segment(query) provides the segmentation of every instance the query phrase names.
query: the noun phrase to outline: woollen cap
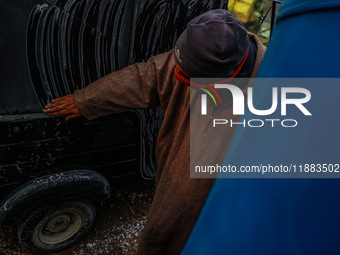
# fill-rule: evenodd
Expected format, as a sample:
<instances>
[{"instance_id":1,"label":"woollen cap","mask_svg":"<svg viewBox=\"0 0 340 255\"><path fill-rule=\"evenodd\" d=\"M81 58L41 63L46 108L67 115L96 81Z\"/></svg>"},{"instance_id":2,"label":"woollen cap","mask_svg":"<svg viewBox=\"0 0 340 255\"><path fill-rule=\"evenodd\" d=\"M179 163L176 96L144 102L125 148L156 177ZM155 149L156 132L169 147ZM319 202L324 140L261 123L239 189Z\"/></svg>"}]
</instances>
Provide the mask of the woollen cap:
<instances>
[{"instance_id":1,"label":"woollen cap","mask_svg":"<svg viewBox=\"0 0 340 255\"><path fill-rule=\"evenodd\" d=\"M247 31L241 23L229 11L221 9L216 9L204 13L196 17L188 23L186 30L179 37L175 45L174 54L176 62L183 71L191 77L229 77L233 74L246 55L250 47L250 42Z\"/></svg>"}]
</instances>

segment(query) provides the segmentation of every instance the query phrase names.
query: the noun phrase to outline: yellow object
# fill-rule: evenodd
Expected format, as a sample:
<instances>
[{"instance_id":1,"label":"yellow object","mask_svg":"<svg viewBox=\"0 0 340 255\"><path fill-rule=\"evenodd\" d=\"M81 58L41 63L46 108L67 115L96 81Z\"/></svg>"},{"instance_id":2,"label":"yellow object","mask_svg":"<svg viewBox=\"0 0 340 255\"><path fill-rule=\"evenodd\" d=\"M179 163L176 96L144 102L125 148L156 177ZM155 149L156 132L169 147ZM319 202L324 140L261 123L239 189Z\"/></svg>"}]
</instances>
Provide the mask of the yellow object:
<instances>
[{"instance_id":1,"label":"yellow object","mask_svg":"<svg viewBox=\"0 0 340 255\"><path fill-rule=\"evenodd\" d=\"M245 16L249 16L248 15L250 11L252 6L246 3L240 2L236 2L234 6L234 7L233 11L243 15Z\"/></svg>"},{"instance_id":2,"label":"yellow object","mask_svg":"<svg viewBox=\"0 0 340 255\"><path fill-rule=\"evenodd\" d=\"M251 15L252 10L256 0L230 0L228 4L228 7L229 11L233 13L242 23L246 23L248 22Z\"/></svg>"}]
</instances>

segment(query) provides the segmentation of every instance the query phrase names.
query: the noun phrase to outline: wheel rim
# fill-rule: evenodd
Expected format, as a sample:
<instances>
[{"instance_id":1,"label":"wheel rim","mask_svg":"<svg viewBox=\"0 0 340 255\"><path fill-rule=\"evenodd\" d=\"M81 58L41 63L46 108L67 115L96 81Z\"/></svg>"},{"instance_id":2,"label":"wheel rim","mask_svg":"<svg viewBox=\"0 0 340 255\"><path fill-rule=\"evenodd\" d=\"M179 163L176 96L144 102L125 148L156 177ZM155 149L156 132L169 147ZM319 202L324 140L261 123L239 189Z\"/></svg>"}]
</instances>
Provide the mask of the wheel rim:
<instances>
[{"instance_id":1,"label":"wheel rim","mask_svg":"<svg viewBox=\"0 0 340 255\"><path fill-rule=\"evenodd\" d=\"M39 230L38 235L40 241L46 244L56 244L65 241L70 238L80 230L82 223L82 219L80 214L71 210L70 212L65 212L52 217L47 219L42 228Z\"/></svg>"}]
</instances>

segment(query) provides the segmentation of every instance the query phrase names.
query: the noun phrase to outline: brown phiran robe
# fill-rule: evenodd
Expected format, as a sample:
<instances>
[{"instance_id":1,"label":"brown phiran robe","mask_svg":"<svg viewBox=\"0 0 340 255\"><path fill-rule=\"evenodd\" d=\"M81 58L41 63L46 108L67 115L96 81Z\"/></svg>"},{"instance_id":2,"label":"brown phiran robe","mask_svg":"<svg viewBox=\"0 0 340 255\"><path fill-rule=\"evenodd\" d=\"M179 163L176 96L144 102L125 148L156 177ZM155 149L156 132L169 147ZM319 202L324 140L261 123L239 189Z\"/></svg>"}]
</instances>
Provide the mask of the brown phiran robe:
<instances>
[{"instance_id":1,"label":"brown phiran robe","mask_svg":"<svg viewBox=\"0 0 340 255\"><path fill-rule=\"evenodd\" d=\"M156 187L155 194L139 244L137 254L144 255L158 254L165 255L175 255L180 253L186 241L190 234L213 183L215 179L194 179L190 177L190 88L177 80L174 75L175 63L172 49L171 51L152 57L146 63L136 63L121 70L110 74L102 78L83 89L75 91L75 102L82 115L89 119L94 119L101 116L133 109L161 107L164 113L164 120L158 136L156 147L156 161L158 167L156 177ZM202 157L210 158L216 162L222 162L234 133L235 127L224 134L223 140L211 127L207 129L207 125L197 125L194 130L199 134L203 134L208 140L202 139L195 141L195 146L206 146L205 142L213 143L215 148L218 148L219 153L213 150L205 150L202 154L198 152L192 159L198 158L202 163ZM251 77L255 77L266 49L254 34L249 33L249 37L257 46L257 54L254 68ZM232 118L232 107L229 103L229 108L222 111L223 115L215 114L213 118ZM213 109L208 107L208 114Z\"/></svg>"}]
</instances>

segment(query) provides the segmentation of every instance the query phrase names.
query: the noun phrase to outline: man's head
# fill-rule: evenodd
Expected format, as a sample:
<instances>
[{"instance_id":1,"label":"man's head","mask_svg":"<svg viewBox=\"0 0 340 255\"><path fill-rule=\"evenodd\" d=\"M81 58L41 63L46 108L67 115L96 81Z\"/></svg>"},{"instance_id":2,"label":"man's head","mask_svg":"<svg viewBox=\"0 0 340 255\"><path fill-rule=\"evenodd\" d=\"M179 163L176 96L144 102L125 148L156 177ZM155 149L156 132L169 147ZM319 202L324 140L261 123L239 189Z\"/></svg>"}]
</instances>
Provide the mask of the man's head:
<instances>
[{"instance_id":1,"label":"man's head","mask_svg":"<svg viewBox=\"0 0 340 255\"><path fill-rule=\"evenodd\" d=\"M246 30L243 26L230 12L220 9L207 11L189 22L186 29L177 40L174 51L175 60L180 69L190 77L230 77L234 75L240 65L245 62L249 52L253 53L253 49Z\"/></svg>"}]
</instances>

